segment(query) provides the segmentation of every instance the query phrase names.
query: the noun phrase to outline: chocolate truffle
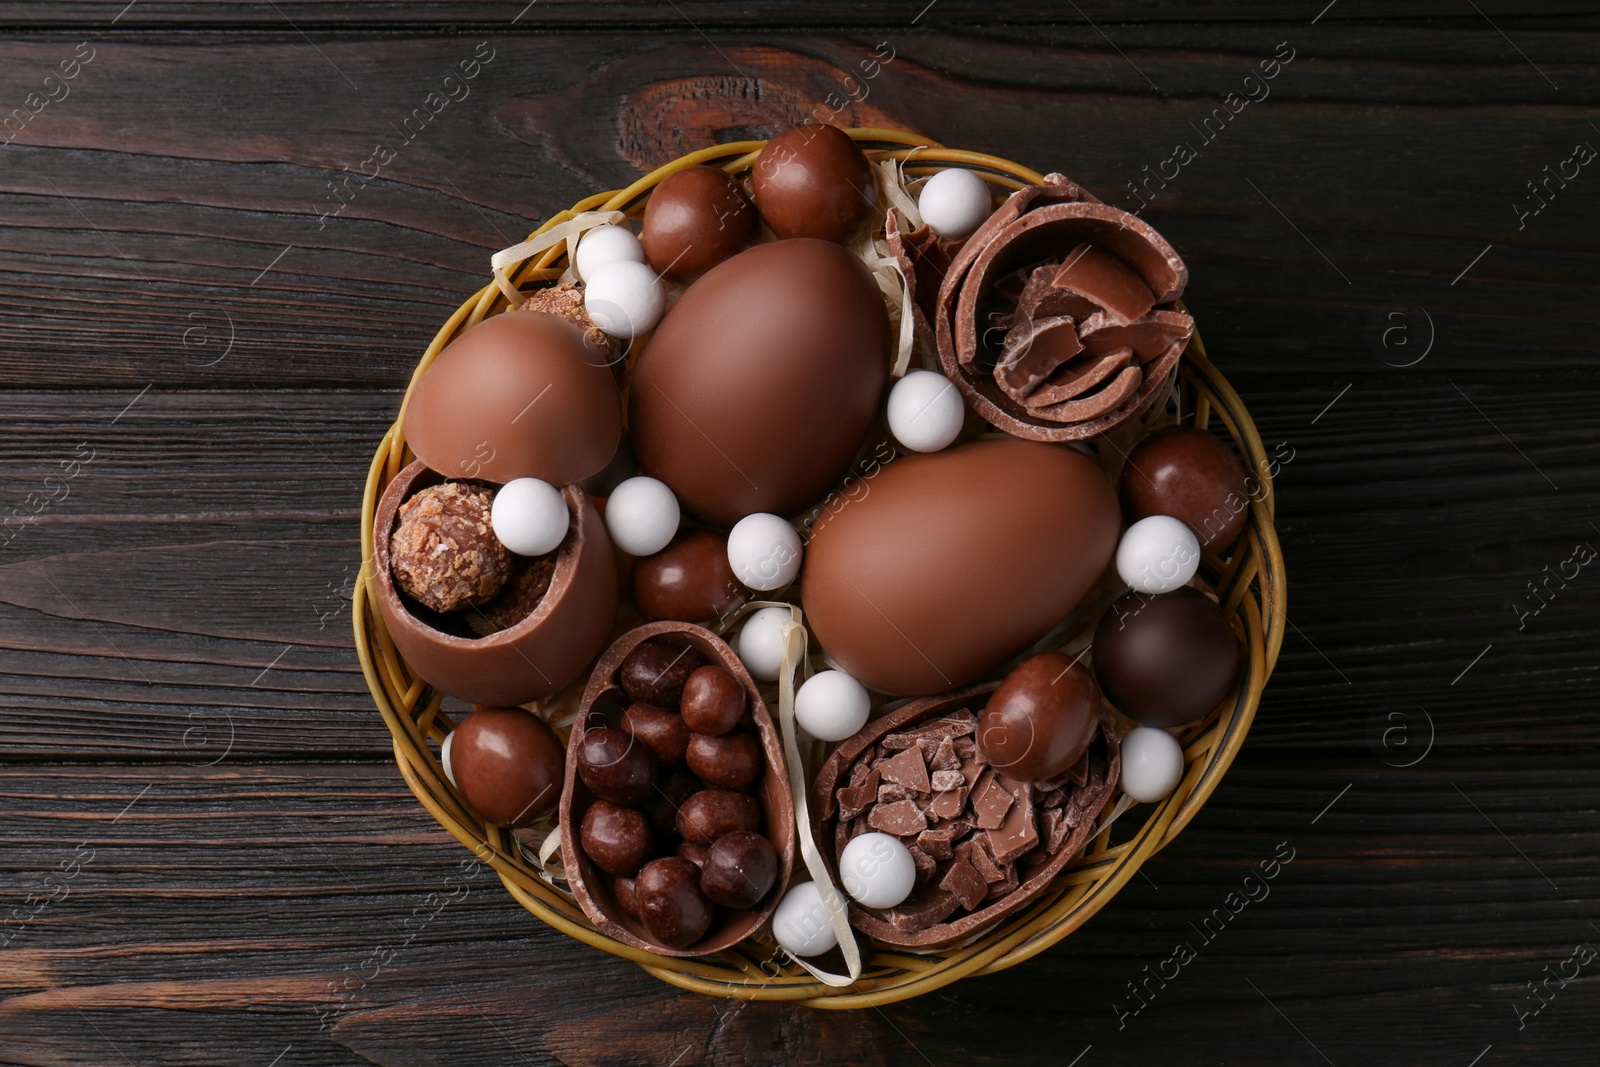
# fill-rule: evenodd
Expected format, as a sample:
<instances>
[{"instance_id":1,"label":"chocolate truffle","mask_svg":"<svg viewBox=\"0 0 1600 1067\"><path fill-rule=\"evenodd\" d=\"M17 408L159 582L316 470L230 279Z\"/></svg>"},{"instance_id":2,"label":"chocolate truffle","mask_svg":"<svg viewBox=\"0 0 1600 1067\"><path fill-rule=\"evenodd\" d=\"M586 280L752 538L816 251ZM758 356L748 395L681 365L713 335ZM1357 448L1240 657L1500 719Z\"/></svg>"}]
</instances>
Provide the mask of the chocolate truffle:
<instances>
[{"instance_id":1,"label":"chocolate truffle","mask_svg":"<svg viewBox=\"0 0 1600 1067\"><path fill-rule=\"evenodd\" d=\"M455 782L470 805L488 821L512 828L529 825L553 813L561 795L565 758L562 745L548 724L531 712L518 708L488 708L476 711L451 734L450 763Z\"/></svg>"},{"instance_id":2,"label":"chocolate truffle","mask_svg":"<svg viewBox=\"0 0 1600 1067\"><path fill-rule=\"evenodd\" d=\"M1040 782L1055 777L1076 764L1100 729L1100 691L1088 669L1059 652L1046 652L1027 658L1007 675L980 715L977 742L987 760L1012 779Z\"/></svg>"},{"instance_id":3,"label":"chocolate truffle","mask_svg":"<svg viewBox=\"0 0 1600 1067\"><path fill-rule=\"evenodd\" d=\"M694 166L670 175L658 185L649 198L644 215L642 241L650 265L668 279L687 283L745 247L755 236L758 228L756 212L726 172L710 166Z\"/></svg>"},{"instance_id":4,"label":"chocolate truffle","mask_svg":"<svg viewBox=\"0 0 1600 1067\"><path fill-rule=\"evenodd\" d=\"M1167 594L1153 596L1132 592L1112 603L1096 627L1093 649L1095 672L1108 700L1124 713L1146 725L1166 728L1191 723L1213 710L1232 688L1239 669L1239 639L1218 605L1200 591L1186 587Z\"/></svg>"},{"instance_id":5,"label":"chocolate truffle","mask_svg":"<svg viewBox=\"0 0 1600 1067\"><path fill-rule=\"evenodd\" d=\"M735 577L728 562L726 535L708 530L694 530L681 533L662 551L637 561L632 574L632 598L635 606L646 619L697 622L715 619L730 614L750 599L750 593Z\"/></svg>"},{"instance_id":6,"label":"chocolate truffle","mask_svg":"<svg viewBox=\"0 0 1600 1067\"><path fill-rule=\"evenodd\" d=\"M829 241L846 241L876 214L877 192L871 164L849 136L835 126L808 123L788 129L770 140L756 160L751 171L752 194L761 217L779 238L814 237Z\"/></svg>"},{"instance_id":7,"label":"chocolate truffle","mask_svg":"<svg viewBox=\"0 0 1600 1067\"><path fill-rule=\"evenodd\" d=\"M447 612L486 602L498 593L511 574L511 555L496 538L489 520L493 494L485 487L458 482L446 482L422 490L401 505L391 543L391 568L395 581L406 594L434 611Z\"/></svg>"},{"instance_id":8,"label":"chocolate truffle","mask_svg":"<svg viewBox=\"0 0 1600 1067\"><path fill-rule=\"evenodd\" d=\"M1230 448L1210 432L1192 427L1170 426L1146 437L1129 453L1119 486L1123 510L1130 524L1151 515L1168 515L1183 521L1194 532L1205 552L1224 550L1235 541L1247 522L1250 502L1245 471Z\"/></svg>"},{"instance_id":9,"label":"chocolate truffle","mask_svg":"<svg viewBox=\"0 0 1600 1067\"><path fill-rule=\"evenodd\" d=\"M685 948L701 939L709 928L713 913L711 904L700 890L700 870L693 864L676 857L655 859L644 866L635 880L636 897L640 920L652 937L673 948Z\"/></svg>"},{"instance_id":10,"label":"chocolate truffle","mask_svg":"<svg viewBox=\"0 0 1600 1067\"><path fill-rule=\"evenodd\" d=\"M584 289L573 282L563 282L551 287L536 289L529 293L519 310L547 313L568 322L582 331L584 343L601 359L616 367L622 354L619 343L593 322L584 306Z\"/></svg>"}]
</instances>

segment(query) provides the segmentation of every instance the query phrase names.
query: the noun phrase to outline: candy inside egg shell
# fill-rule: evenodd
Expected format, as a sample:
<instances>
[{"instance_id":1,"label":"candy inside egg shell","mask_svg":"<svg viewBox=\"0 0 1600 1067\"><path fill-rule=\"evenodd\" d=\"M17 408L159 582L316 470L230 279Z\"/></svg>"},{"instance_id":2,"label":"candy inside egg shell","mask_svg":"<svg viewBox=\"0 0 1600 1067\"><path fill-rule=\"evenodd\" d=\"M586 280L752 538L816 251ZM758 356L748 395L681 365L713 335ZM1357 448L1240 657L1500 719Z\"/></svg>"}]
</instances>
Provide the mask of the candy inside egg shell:
<instances>
[{"instance_id":1,"label":"candy inside egg shell","mask_svg":"<svg viewBox=\"0 0 1600 1067\"><path fill-rule=\"evenodd\" d=\"M914 860L906 846L893 836L879 832L869 832L855 837L846 845L839 858L840 879L847 894L864 906L872 908L891 908L904 901L914 887L916 872Z\"/></svg>"},{"instance_id":2,"label":"candy inside egg shell","mask_svg":"<svg viewBox=\"0 0 1600 1067\"><path fill-rule=\"evenodd\" d=\"M925 223L939 236L948 239L964 238L973 232L994 211L988 184L972 171L953 166L930 177L919 192L918 209Z\"/></svg>"}]
</instances>

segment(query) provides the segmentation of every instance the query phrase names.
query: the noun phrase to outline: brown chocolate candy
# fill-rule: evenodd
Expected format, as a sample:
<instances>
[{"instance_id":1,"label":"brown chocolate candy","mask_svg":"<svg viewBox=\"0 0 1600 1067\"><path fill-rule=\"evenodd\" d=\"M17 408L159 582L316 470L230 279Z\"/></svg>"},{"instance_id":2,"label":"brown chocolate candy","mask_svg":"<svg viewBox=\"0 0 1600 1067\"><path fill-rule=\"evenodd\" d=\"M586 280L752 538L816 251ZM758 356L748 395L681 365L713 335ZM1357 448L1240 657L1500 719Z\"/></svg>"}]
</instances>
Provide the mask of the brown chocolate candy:
<instances>
[{"instance_id":1,"label":"brown chocolate candy","mask_svg":"<svg viewBox=\"0 0 1600 1067\"><path fill-rule=\"evenodd\" d=\"M696 733L691 736L686 753L686 761L690 769L709 785L730 788L742 788L751 784L760 776L764 763L761 745L754 735L746 731L740 730L718 735Z\"/></svg>"},{"instance_id":2,"label":"brown chocolate candy","mask_svg":"<svg viewBox=\"0 0 1600 1067\"><path fill-rule=\"evenodd\" d=\"M751 172L752 196L763 220L779 238L811 237L829 241L844 241L860 230L876 210L877 190L871 164L849 136L832 125L808 123L784 131L770 140L756 159Z\"/></svg>"},{"instance_id":3,"label":"brown chocolate candy","mask_svg":"<svg viewBox=\"0 0 1600 1067\"><path fill-rule=\"evenodd\" d=\"M662 552L638 560L633 569L631 591L634 605L646 619L697 622L711 620L728 615L749 600L751 593L735 578L727 558L726 535L708 530L693 530L680 533Z\"/></svg>"},{"instance_id":4,"label":"brown chocolate candy","mask_svg":"<svg viewBox=\"0 0 1600 1067\"><path fill-rule=\"evenodd\" d=\"M679 706L683 687L689 676L705 662L704 657L690 647L657 641L646 641L638 646L623 660L618 673L619 684L625 693L634 700L659 707L675 709Z\"/></svg>"},{"instance_id":5,"label":"brown chocolate candy","mask_svg":"<svg viewBox=\"0 0 1600 1067\"><path fill-rule=\"evenodd\" d=\"M577 750L577 771L584 784L599 797L617 804L638 805L648 800L654 791L657 773L657 760L643 742L620 730L601 728L585 731Z\"/></svg>"},{"instance_id":6,"label":"brown chocolate candy","mask_svg":"<svg viewBox=\"0 0 1600 1067\"><path fill-rule=\"evenodd\" d=\"M687 861L674 857L655 859L644 866L636 878L636 896L640 919L649 934L672 948L686 948L702 938L710 925L713 913L711 905L699 888L699 869Z\"/></svg>"},{"instance_id":7,"label":"brown chocolate candy","mask_svg":"<svg viewBox=\"0 0 1600 1067\"><path fill-rule=\"evenodd\" d=\"M740 830L758 830L761 822L761 810L759 802L752 795L727 789L714 788L701 791L688 798L680 807L677 820L677 829L684 839L693 844L707 846L725 834Z\"/></svg>"},{"instance_id":8,"label":"brown chocolate candy","mask_svg":"<svg viewBox=\"0 0 1600 1067\"><path fill-rule=\"evenodd\" d=\"M1191 723L1213 710L1231 689L1239 671L1239 641L1221 608L1201 591L1186 587L1157 597L1132 591L1113 602L1096 627L1093 649L1096 676L1112 704L1124 713L1146 725L1166 728Z\"/></svg>"},{"instance_id":9,"label":"brown chocolate candy","mask_svg":"<svg viewBox=\"0 0 1600 1067\"><path fill-rule=\"evenodd\" d=\"M1027 658L1007 675L980 715L977 742L983 754L994 767L1014 779L1037 782L1052 778L1076 764L1099 731L1101 714L1100 691L1088 669L1059 652L1046 652Z\"/></svg>"},{"instance_id":10,"label":"brown chocolate candy","mask_svg":"<svg viewBox=\"0 0 1600 1067\"><path fill-rule=\"evenodd\" d=\"M629 876L617 876L611 883L613 897L620 908L629 915L638 918L639 914L636 885L636 878Z\"/></svg>"},{"instance_id":11,"label":"brown chocolate candy","mask_svg":"<svg viewBox=\"0 0 1600 1067\"><path fill-rule=\"evenodd\" d=\"M675 851L678 857L694 864L698 868L703 868L709 854L708 849L704 846L685 841L679 843Z\"/></svg>"},{"instance_id":12,"label":"brown chocolate candy","mask_svg":"<svg viewBox=\"0 0 1600 1067\"><path fill-rule=\"evenodd\" d=\"M682 763L691 737L691 729L678 713L642 703L635 702L629 706L623 717L622 728L650 749L662 765L670 766Z\"/></svg>"},{"instance_id":13,"label":"brown chocolate candy","mask_svg":"<svg viewBox=\"0 0 1600 1067\"><path fill-rule=\"evenodd\" d=\"M654 189L648 200L643 222L642 243L651 266L668 279L687 283L745 247L756 235L758 224L755 210L726 172L710 166L694 166L671 174Z\"/></svg>"},{"instance_id":14,"label":"brown chocolate candy","mask_svg":"<svg viewBox=\"0 0 1600 1067\"><path fill-rule=\"evenodd\" d=\"M529 825L551 814L559 801L565 761L563 746L546 722L522 708L487 708L476 711L455 729L451 741L451 771L457 785L471 806L489 821L511 828Z\"/></svg>"},{"instance_id":15,"label":"brown chocolate candy","mask_svg":"<svg viewBox=\"0 0 1600 1067\"><path fill-rule=\"evenodd\" d=\"M651 823L660 830L676 833L678 813L683 803L691 796L705 788L704 784L691 773L680 768L671 771L660 781L652 796L645 802L644 810Z\"/></svg>"},{"instance_id":16,"label":"brown chocolate candy","mask_svg":"<svg viewBox=\"0 0 1600 1067\"><path fill-rule=\"evenodd\" d=\"M496 596L481 606L466 609L463 614L470 629L482 638L515 626L534 612L550 589L555 572L559 551L537 557L512 557L511 576Z\"/></svg>"},{"instance_id":17,"label":"brown chocolate candy","mask_svg":"<svg viewBox=\"0 0 1600 1067\"><path fill-rule=\"evenodd\" d=\"M1250 500L1245 471L1231 449L1212 433L1193 427L1169 426L1143 439L1130 452L1120 480L1120 498L1129 524L1152 515L1168 515L1179 519L1191 528L1206 553L1224 550L1236 540L1248 520Z\"/></svg>"},{"instance_id":18,"label":"brown chocolate candy","mask_svg":"<svg viewBox=\"0 0 1600 1067\"><path fill-rule=\"evenodd\" d=\"M498 593L511 574L511 555L494 535L489 517L494 493L486 487L459 482L446 482L423 489L401 505L390 543L391 567L396 584L412 598L434 611L449 612L486 602Z\"/></svg>"},{"instance_id":19,"label":"brown chocolate candy","mask_svg":"<svg viewBox=\"0 0 1600 1067\"><path fill-rule=\"evenodd\" d=\"M580 827L580 843L585 853L594 864L610 874L633 875L649 857L653 846L652 836L644 815L636 809L601 800L595 801L585 814Z\"/></svg>"},{"instance_id":20,"label":"brown chocolate candy","mask_svg":"<svg viewBox=\"0 0 1600 1067\"><path fill-rule=\"evenodd\" d=\"M750 908L761 900L772 888L777 875L778 863L775 851L766 838L752 831L736 831L724 835L712 843L702 864L700 885L703 893L715 903L734 908Z\"/></svg>"},{"instance_id":21,"label":"brown chocolate candy","mask_svg":"<svg viewBox=\"0 0 1600 1067\"><path fill-rule=\"evenodd\" d=\"M681 712L682 719L689 729L702 734L720 735L731 731L745 715L747 700L742 684L732 674L714 665L707 665L696 670L685 683L682 693Z\"/></svg>"}]
</instances>

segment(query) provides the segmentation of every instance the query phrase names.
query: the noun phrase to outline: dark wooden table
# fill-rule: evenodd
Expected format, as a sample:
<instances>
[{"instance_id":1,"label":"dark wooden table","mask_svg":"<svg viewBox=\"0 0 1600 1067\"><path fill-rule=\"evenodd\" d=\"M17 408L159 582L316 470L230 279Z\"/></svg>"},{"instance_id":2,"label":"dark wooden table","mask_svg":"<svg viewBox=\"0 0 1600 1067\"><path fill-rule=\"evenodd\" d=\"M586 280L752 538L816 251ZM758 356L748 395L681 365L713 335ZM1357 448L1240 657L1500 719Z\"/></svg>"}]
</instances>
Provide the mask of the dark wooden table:
<instances>
[{"instance_id":1,"label":"dark wooden table","mask_svg":"<svg viewBox=\"0 0 1600 1067\"><path fill-rule=\"evenodd\" d=\"M1600 694L1600 377L1595 350L1600 254L1600 19L1593 4L1459 1L1298 3L710 2L272 3L76 0L0 6L0 317L0 510L7 518L0 567L0 1064L1063 1064L1583 1064L1600 1059L1600 762L1595 711ZM487 256L578 198L708 142L765 133L823 107L844 124L895 125L1069 175L1160 225L1191 264L1190 306L1275 453L1292 626L1253 732L1231 773L1194 825L1080 933L1026 965L910 1003L854 1014L716 1001L682 993L532 921L439 829L404 788L352 653L349 601L363 473L415 361L441 320L487 277ZM1294 856L1268 884L1245 878L1273 854ZM884 49L894 58L869 80L859 64ZM1174 977L1169 959L1183 942L1195 955Z\"/></svg>"}]
</instances>

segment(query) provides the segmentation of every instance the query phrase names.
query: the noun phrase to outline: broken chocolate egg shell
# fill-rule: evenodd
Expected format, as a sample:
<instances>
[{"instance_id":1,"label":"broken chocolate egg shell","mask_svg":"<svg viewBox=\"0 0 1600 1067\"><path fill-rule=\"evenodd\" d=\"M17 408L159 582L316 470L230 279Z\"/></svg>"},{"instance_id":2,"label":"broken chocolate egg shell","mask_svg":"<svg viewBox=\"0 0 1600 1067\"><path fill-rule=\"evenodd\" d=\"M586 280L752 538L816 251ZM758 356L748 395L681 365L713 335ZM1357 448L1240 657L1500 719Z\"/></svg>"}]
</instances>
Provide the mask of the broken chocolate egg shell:
<instances>
[{"instance_id":1,"label":"broken chocolate egg shell","mask_svg":"<svg viewBox=\"0 0 1600 1067\"><path fill-rule=\"evenodd\" d=\"M569 485L562 490L573 517L568 537L560 549L550 587L533 612L514 626L482 638L447 631L449 620L415 604L397 590L391 572L390 540L399 506L416 492L448 479L418 460L403 469L385 489L379 501L374 522L373 582L379 611L390 637L407 666L437 690L471 703L489 706L513 706L554 694L578 678L601 651L615 621L619 590L610 541L596 507L579 488Z\"/></svg>"},{"instance_id":2,"label":"broken chocolate egg shell","mask_svg":"<svg viewBox=\"0 0 1600 1067\"><path fill-rule=\"evenodd\" d=\"M754 728L765 758L761 778L754 788L762 810L761 833L769 839L778 857L777 887L786 886L794 863L796 844L793 797L777 728L755 684L732 649L711 631L691 624L665 621L642 625L622 635L603 654L593 670L569 738L569 756L560 812L562 850L570 887L583 912L598 929L625 944L664 955L694 957L722 951L755 933L768 920L782 893L773 891L749 911L718 908L709 928L697 942L681 948L670 947L651 935L640 920L617 902L610 879L584 855L575 831L596 798L577 775L576 748L586 730L591 710L604 718L608 710L629 703L617 682L621 664L636 647L651 639L692 648L709 663L722 667L740 681L749 700Z\"/></svg>"}]
</instances>

